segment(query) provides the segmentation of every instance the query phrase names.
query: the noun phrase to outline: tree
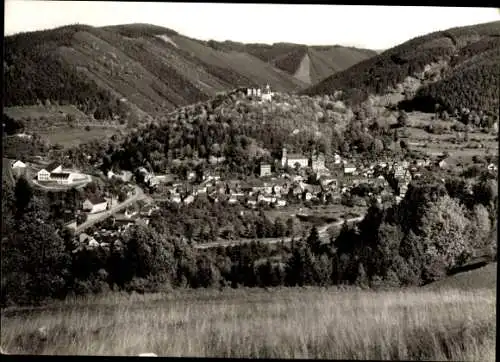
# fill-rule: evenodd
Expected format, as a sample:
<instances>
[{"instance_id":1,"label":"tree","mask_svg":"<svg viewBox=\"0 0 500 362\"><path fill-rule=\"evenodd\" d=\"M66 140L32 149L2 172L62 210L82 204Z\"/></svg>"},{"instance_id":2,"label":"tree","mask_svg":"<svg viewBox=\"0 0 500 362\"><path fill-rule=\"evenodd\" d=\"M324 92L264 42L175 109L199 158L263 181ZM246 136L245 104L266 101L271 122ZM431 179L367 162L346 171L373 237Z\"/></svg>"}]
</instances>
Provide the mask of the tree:
<instances>
[{"instance_id":1,"label":"tree","mask_svg":"<svg viewBox=\"0 0 500 362\"><path fill-rule=\"evenodd\" d=\"M373 143L373 150L376 154L380 154L384 149L384 145L382 141L378 138L376 138Z\"/></svg>"},{"instance_id":2,"label":"tree","mask_svg":"<svg viewBox=\"0 0 500 362\"><path fill-rule=\"evenodd\" d=\"M473 218L472 220L474 231L472 234L473 238L472 240L474 248L483 248L489 244L489 236L491 231L491 227L490 216L488 211L484 205L480 204L475 204L473 211Z\"/></svg>"},{"instance_id":3,"label":"tree","mask_svg":"<svg viewBox=\"0 0 500 362\"><path fill-rule=\"evenodd\" d=\"M490 180L482 180L473 186L473 190L475 198L478 202L487 207L491 205L498 196L498 185L496 180L488 179Z\"/></svg>"},{"instance_id":4,"label":"tree","mask_svg":"<svg viewBox=\"0 0 500 362\"><path fill-rule=\"evenodd\" d=\"M15 200L16 212L18 216L22 215L25 211L33 197L33 191L29 183L24 176L21 176L16 183L14 192L15 196Z\"/></svg>"},{"instance_id":5,"label":"tree","mask_svg":"<svg viewBox=\"0 0 500 362\"><path fill-rule=\"evenodd\" d=\"M282 237L286 235L287 233L287 228L285 224L281 218L277 217L274 223L275 237Z\"/></svg>"},{"instance_id":6,"label":"tree","mask_svg":"<svg viewBox=\"0 0 500 362\"><path fill-rule=\"evenodd\" d=\"M408 121L409 121L407 113L403 110L401 111L400 111L397 119L398 125L401 127L405 127L408 125Z\"/></svg>"},{"instance_id":7,"label":"tree","mask_svg":"<svg viewBox=\"0 0 500 362\"><path fill-rule=\"evenodd\" d=\"M320 250L321 242L318 231L316 227L313 227L307 239L307 244L312 252L314 253L312 254L318 254Z\"/></svg>"},{"instance_id":8,"label":"tree","mask_svg":"<svg viewBox=\"0 0 500 362\"><path fill-rule=\"evenodd\" d=\"M459 260L463 260L471 251L471 226L469 220L466 218L464 209L457 201L446 195L435 201L430 203L426 211L421 220L418 241L421 247L419 255L411 255L422 263L423 278L424 282L432 281L441 277L450 269L458 264Z\"/></svg>"},{"instance_id":9,"label":"tree","mask_svg":"<svg viewBox=\"0 0 500 362\"><path fill-rule=\"evenodd\" d=\"M66 246L64 240L58 236L54 227L45 221L46 213L35 204L33 207L18 220L16 231L12 239L2 242L2 299L22 304L37 303L47 297L54 297L61 298L65 296L67 283L70 277L70 261L69 256L66 252Z\"/></svg>"},{"instance_id":10,"label":"tree","mask_svg":"<svg viewBox=\"0 0 500 362\"><path fill-rule=\"evenodd\" d=\"M295 223L293 217L291 217L287 219L286 224L286 236L294 236L295 234L295 229L294 227Z\"/></svg>"}]
</instances>

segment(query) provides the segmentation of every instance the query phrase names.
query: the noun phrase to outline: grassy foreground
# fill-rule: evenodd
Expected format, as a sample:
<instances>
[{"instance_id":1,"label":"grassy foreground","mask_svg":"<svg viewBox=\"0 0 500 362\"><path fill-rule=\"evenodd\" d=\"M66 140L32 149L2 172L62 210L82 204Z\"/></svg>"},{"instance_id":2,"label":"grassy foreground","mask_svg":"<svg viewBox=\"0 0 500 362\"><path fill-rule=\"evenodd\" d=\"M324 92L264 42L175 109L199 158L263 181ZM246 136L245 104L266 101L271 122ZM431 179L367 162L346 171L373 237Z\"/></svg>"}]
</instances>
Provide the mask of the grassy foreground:
<instances>
[{"instance_id":1,"label":"grassy foreground","mask_svg":"<svg viewBox=\"0 0 500 362\"><path fill-rule=\"evenodd\" d=\"M446 290L367 291L312 288L270 289L263 289L176 291L167 294L129 295L118 293L62 302L38 309L14 309L2 311L1 344L8 353L25 353L75 355L134 355L151 351L161 356L304 358L355 359L444 360L495 361L496 295L491 288L472 291ZM47 327L47 337L44 342L29 336L42 326Z\"/></svg>"}]
</instances>

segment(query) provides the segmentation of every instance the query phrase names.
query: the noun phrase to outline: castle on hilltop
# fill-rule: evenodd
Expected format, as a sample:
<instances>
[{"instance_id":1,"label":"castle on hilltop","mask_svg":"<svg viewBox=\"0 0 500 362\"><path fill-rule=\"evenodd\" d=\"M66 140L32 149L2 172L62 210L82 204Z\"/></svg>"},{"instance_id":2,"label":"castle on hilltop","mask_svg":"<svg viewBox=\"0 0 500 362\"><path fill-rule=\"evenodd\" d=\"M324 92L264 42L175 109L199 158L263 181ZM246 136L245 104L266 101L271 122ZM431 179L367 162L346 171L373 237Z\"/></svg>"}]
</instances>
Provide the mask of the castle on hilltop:
<instances>
[{"instance_id":1,"label":"castle on hilltop","mask_svg":"<svg viewBox=\"0 0 500 362\"><path fill-rule=\"evenodd\" d=\"M270 101L272 100L273 92L272 92L269 84L267 84L263 91L261 88L259 88L251 87L247 88L247 96L250 97L260 97L261 100Z\"/></svg>"}]
</instances>

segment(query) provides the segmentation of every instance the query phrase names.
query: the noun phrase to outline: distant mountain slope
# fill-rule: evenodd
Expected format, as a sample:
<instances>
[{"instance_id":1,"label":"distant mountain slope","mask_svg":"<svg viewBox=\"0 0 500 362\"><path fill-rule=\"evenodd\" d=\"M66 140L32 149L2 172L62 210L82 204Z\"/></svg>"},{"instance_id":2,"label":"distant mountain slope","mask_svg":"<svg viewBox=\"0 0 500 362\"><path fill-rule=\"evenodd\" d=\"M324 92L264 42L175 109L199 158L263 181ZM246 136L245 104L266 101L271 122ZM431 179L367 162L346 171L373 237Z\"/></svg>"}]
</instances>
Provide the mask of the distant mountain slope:
<instances>
[{"instance_id":1,"label":"distant mountain slope","mask_svg":"<svg viewBox=\"0 0 500 362\"><path fill-rule=\"evenodd\" d=\"M345 100L352 104L357 104L365 100L369 94L381 95L400 84L408 77L423 72L427 65L445 60L447 66L435 83L419 91L420 100L426 98L428 102L436 102L448 108L463 106L474 108L481 108L485 111L493 112L498 105L498 77L499 51L500 21L451 29L415 38L380 54L358 63L348 69L333 75L307 89L302 93L310 95L332 94L337 90L343 90Z\"/></svg>"},{"instance_id":2,"label":"distant mountain slope","mask_svg":"<svg viewBox=\"0 0 500 362\"><path fill-rule=\"evenodd\" d=\"M484 111L491 114L498 114L500 96L499 92L500 86L500 36L484 38L461 49L457 55L453 57L441 80L421 88L417 92L414 98L401 104L404 109L434 112L434 104L439 104L450 112L459 111L465 108L472 110Z\"/></svg>"},{"instance_id":3,"label":"distant mountain slope","mask_svg":"<svg viewBox=\"0 0 500 362\"><path fill-rule=\"evenodd\" d=\"M271 45L261 44L246 44L228 41L224 42L209 41L207 44L215 49L227 51L234 51L245 52L265 61L286 72L295 76L296 78L309 84L313 84L339 71L344 70L357 63L364 60L377 55L376 51L336 45L330 46L310 46L298 44L284 43L276 43Z\"/></svg>"},{"instance_id":4,"label":"distant mountain slope","mask_svg":"<svg viewBox=\"0 0 500 362\"><path fill-rule=\"evenodd\" d=\"M148 115L154 116L177 107L209 99L219 92L229 90L239 86L270 84L272 88L281 91L298 91L307 84L261 59L247 52L217 50L200 41L185 37L170 29L146 24L131 24L98 28L82 25L67 26L51 30L19 34L5 38L4 77L5 81L4 106L15 106L51 103L73 104L86 113L92 115L97 119L121 118L129 120L134 115L142 118Z\"/></svg>"}]
</instances>

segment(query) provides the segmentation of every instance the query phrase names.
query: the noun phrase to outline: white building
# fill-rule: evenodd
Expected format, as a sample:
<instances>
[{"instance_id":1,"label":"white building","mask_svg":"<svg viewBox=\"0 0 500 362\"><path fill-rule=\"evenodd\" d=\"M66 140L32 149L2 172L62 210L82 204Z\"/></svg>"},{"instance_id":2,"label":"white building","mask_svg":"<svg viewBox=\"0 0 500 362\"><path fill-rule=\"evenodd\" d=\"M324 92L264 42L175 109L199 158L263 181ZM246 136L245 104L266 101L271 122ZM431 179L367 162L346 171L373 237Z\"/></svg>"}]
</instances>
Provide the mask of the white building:
<instances>
[{"instance_id":1,"label":"white building","mask_svg":"<svg viewBox=\"0 0 500 362\"><path fill-rule=\"evenodd\" d=\"M24 169L26 168L26 164L19 160L18 160L12 163L12 169Z\"/></svg>"},{"instance_id":2,"label":"white building","mask_svg":"<svg viewBox=\"0 0 500 362\"><path fill-rule=\"evenodd\" d=\"M282 157L281 161L282 167L285 167L285 165L291 168L295 168L295 165L298 164L300 168L308 167L309 165L309 159L299 154L288 154L286 148L283 148L282 153Z\"/></svg>"},{"instance_id":3,"label":"white building","mask_svg":"<svg viewBox=\"0 0 500 362\"><path fill-rule=\"evenodd\" d=\"M37 179L40 181L50 181L50 174L53 173L61 173L62 171L62 165L59 163L51 163L46 167L41 170L37 173Z\"/></svg>"},{"instance_id":4,"label":"white building","mask_svg":"<svg viewBox=\"0 0 500 362\"><path fill-rule=\"evenodd\" d=\"M317 155L312 157L311 164L313 171L317 172L326 170L325 161L325 157L322 155Z\"/></svg>"},{"instance_id":5,"label":"white building","mask_svg":"<svg viewBox=\"0 0 500 362\"><path fill-rule=\"evenodd\" d=\"M83 210L87 211L91 214L102 212L106 210L108 206L108 202L103 198L89 198L84 201L83 206Z\"/></svg>"},{"instance_id":6,"label":"white building","mask_svg":"<svg viewBox=\"0 0 500 362\"><path fill-rule=\"evenodd\" d=\"M271 166L272 165L268 164L261 163L260 166L260 177L270 176L271 174Z\"/></svg>"},{"instance_id":7,"label":"white building","mask_svg":"<svg viewBox=\"0 0 500 362\"><path fill-rule=\"evenodd\" d=\"M267 84L263 92L262 91L261 99L265 101L272 101L273 92L272 94L269 84Z\"/></svg>"},{"instance_id":8,"label":"white building","mask_svg":"<svg viewBox=\"0 0 500 362\"><path fill-rule=\"evenodd\" d=\"M347 164L344 167L344 174L354 174L357 168L353 165Z\"/></svg>"}]
</instances>

